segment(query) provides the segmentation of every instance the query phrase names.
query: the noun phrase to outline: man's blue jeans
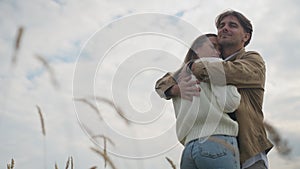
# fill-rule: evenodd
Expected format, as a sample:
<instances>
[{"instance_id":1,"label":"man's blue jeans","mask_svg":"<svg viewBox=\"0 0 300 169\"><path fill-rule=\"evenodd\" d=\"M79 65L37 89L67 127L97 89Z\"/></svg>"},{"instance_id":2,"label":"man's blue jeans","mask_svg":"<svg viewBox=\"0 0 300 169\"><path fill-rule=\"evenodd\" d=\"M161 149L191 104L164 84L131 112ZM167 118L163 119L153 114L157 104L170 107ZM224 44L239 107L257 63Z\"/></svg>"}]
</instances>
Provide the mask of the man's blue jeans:
<instances>
[{"instance_id":1,"label":"man's blue jeans","mask_svg":"<svg viewBox=\"0 0 300 169\"><path fill-rule=\"evenodd\" d=\"M213 139L196 139L189 142L184 149L182 154L180 168L183 169L240 169L239 152L236 137L231 136L219 135L215 135L213 136L209 136Z\"/></svg>"}]
</instances>

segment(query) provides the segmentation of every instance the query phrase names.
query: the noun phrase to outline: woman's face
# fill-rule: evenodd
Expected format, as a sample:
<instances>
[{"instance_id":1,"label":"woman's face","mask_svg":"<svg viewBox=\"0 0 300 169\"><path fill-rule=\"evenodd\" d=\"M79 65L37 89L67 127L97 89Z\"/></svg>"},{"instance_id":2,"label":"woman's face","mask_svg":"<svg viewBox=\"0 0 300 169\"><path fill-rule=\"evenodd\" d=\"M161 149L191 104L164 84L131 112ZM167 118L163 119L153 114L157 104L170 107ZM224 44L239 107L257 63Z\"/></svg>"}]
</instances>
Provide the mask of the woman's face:
<instances>
[{"instance_id":1,"label":"woman's face","mask_svg":"<svg viewBox=\"0 0 300 169\"><path fill-rule=\"evenodd\" d=\"M203 45L197 48L195 52L197 53L198 57L202 58L203 57L220 57L220 48L217 42L217 37L209 37L207 41L203 43Z\"/></svg>"}]
</instances>

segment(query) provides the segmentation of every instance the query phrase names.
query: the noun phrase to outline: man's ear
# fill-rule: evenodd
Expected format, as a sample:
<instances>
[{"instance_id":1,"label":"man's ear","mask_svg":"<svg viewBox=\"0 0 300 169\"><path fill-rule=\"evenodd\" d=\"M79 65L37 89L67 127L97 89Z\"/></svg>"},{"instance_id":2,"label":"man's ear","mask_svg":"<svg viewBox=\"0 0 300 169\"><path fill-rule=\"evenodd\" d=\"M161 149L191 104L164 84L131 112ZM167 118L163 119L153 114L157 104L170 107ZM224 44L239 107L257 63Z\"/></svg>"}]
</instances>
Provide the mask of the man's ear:
<instances>
[{"instance_id":1,"label":"man's ear","mask_svg":"<svg viewBox=\"0 0 300 169\"><path fill-rule=\"evenodd\" d=\"M250 33L245 32L243 39L243 43L244 42L248 41L250 37Z\"/></svg>"}]
</instances>

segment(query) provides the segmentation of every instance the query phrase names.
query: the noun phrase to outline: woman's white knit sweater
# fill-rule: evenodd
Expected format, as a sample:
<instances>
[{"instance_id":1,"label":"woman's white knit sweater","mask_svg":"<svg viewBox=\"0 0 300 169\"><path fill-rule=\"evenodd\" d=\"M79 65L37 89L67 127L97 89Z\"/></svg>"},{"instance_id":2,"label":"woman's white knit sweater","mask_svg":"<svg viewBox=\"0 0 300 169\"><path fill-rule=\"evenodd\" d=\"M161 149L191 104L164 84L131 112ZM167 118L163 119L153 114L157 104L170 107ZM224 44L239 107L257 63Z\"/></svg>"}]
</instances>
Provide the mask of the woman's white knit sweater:
<instances>
[{"instance_id":1,"label":"woman's white knit sweater","mask_svg":"<svg viewBox=\"0 0 300 169\"><path fill-rule=\"evenodd\" d=\"M236 87L231 85L217 86L212 84L201 82L200 85L201 91L200 96L194 97L192 102L188 100L177 97L172 99L176 117L176 131L178 139L181 143L185 145L190 141L199 138L207 137L211 135L222 135L237 136L238 132L238 123L230 118L228 114L235 111L239 105L241 96L238 92ZM216 58L207 58L204 60L213 61L221 61Z\"/></svg>"}]
</instances>

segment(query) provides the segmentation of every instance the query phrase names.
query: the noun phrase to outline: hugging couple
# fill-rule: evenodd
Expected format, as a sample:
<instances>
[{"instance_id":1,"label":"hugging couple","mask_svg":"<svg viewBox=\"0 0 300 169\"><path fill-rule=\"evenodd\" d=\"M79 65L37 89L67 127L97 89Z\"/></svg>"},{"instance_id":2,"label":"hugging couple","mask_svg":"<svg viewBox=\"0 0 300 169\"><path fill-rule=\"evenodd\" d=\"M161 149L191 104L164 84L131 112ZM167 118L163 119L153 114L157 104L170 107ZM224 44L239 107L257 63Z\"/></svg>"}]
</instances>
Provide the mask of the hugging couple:
<instances>
[{"instance_id":1,"label":"hugging couple","mask_svg":"<svg viewBox=\"0 0 300 169\"><path fill-rule=\"evenodd\" d=\"M265 78L265 64L263 59L258 52L244 50L251 40L253 30L251 22L242 13L232 10L228 10L217 16L216 21L217 35L213 34L207 34L199 36L193 43L187 53L181 68L174 72L166 74L156 82L155 89L158 94L163 98L168 99L172 99L176 117L176 130L178 139L185 147L182 153L180 167L182 169L268 169L268 163L267 154L274 145L268 140L263 122L263 114L262 107L264 94Z\"/></svg>"}]
</instances>

